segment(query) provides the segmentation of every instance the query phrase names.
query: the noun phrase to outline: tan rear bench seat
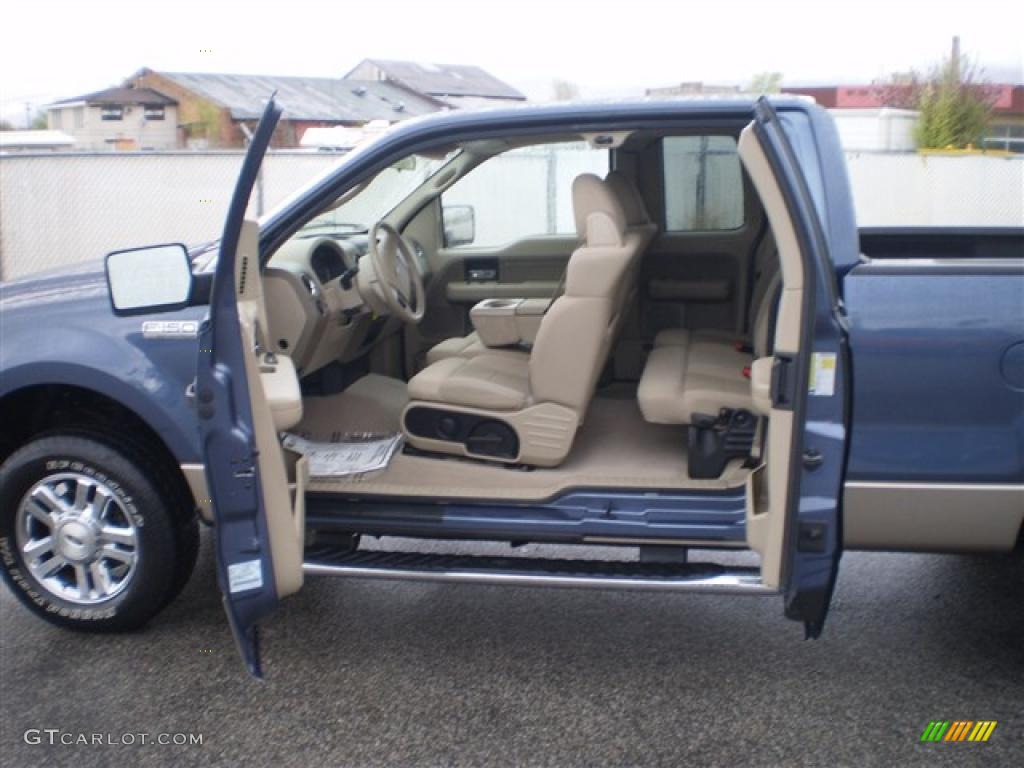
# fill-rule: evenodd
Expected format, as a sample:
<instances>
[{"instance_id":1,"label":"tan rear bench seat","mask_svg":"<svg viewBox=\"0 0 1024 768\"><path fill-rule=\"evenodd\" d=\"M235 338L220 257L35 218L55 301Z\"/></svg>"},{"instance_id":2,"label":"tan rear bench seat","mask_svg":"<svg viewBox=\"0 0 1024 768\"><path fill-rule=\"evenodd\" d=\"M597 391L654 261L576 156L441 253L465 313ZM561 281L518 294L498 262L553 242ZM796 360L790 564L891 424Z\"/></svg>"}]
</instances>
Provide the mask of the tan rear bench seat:
<instances>
[{"instance_id":1,"label":"tan rear bench seat","mask_svg":"<svg viewBox=\"0 0 1024 768\"><path fill-rule=\"evenodd\" d=\"M752 364L753 356L737 350L732 344L705 340L699 333L694 340L680 333L664 338L659 337L647 360L638 389L639 408L647 422L666 424L689 424L694 413L717 416L721 408L750 409L752 405L750 383L743 370Z\"/></svg>"},{"instance_id":2,"label":"tan rear bench seat","mask_svg":"<svg viewBox=\"0 0 1024 768\"><path fill-rule=\"evenodd\" d=\"M647 422L667 424L691 424L694 413L716 417L722 408L751 410L753 406L749 372L754 360L770 354L774 309L781 286L781 280L774 242L769 233L762 241L755 256L756 273L751 308L753 337L745 340L732 332L723 330L672 328L657 333L637 390L639 406Z\"/></svg>"}]
</instances>

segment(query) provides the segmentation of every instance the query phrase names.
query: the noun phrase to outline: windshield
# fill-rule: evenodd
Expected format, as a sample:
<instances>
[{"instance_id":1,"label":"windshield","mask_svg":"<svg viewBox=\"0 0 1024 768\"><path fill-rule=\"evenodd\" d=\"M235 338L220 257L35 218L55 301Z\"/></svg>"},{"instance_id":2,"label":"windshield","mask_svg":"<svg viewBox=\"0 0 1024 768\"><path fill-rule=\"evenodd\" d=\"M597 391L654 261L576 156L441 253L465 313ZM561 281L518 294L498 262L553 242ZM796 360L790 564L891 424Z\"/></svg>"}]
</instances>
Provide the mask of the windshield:
<instances>
[{"instance_id":1,"label":"windshield","mask_svg":"<svg viewBox=\"0 0 1024 768\"><path fill-rule=\"evenodd\" d=\"M443 156L410 155L380 172L367 183L347 192L336 201L330 209L308 221L296 234L297 236L331 232L344 234L367 232L371 226L384 217L418 187L461 152L456 148ZM191 248L195 273L208 273L215 269L219 241L213 241ZM277 206L279 210L306 190L305 186ZM352 155L373 142L369 142L362 148L358 148L344 159L351 159ZM276 209L261 218L261 222L274 215ZM325 172L323 177L336 172L336 166Z\"/></svg>"},{"instance_id":2,"label":"windshield","mask_svg":"<svg viewBox=\"0 0 1024 768\"><path fill-rule=\"evenodd\" d=\"M366 184L342 195L330 209L310 220L298 232L307 234L320 231L365 232L394 208L456 155L458 151L452 151L443 156L428 157L423 155L410 155L382 171Z\"/></svg>"}]
</instances>

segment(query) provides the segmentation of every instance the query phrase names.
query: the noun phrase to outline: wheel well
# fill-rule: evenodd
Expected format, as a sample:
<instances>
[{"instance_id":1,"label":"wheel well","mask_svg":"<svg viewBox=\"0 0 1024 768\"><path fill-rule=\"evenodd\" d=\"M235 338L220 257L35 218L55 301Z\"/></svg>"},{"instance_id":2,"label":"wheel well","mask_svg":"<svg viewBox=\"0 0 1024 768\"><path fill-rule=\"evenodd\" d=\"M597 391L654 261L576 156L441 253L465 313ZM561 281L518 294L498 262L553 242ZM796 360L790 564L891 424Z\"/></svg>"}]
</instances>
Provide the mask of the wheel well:
<instances>
[{"instance_id":1,"label":"wheel well","mask_svg":"<svg viewBox=\"0 0 1024 768\"><path fill-rule=\"evenodd\" d=\"M0 439L0 464L16 450L37 435L58 430L89 431L121 444L128 443L133 449L143 451L149 461L180 498L187 514L194 512L194 504L190 490L178 463L157 433L137 414L109 397L88 389L62 384L30 386L11 393L0 400L0 421L4 426Z\"/></svg>"}]
</instances>

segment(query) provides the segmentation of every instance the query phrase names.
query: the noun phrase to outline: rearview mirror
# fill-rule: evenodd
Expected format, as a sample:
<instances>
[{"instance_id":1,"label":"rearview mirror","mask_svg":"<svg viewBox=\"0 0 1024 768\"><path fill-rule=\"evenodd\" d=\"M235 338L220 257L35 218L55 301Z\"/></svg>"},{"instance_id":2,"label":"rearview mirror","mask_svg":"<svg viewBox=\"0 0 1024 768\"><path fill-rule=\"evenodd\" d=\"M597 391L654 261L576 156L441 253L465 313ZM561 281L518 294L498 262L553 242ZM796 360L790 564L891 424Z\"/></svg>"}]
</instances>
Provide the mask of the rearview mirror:
<instances>
[{"instance_id":1,"label":"rearview mirror","mask_svg":"<svg viewBox=\"0 0 1024 768\"><path fill-rule=\"evenodd\" d=\"M475 239L475 208L471 205L443 206L442 213L444 228L444 243L446 247L454 247L473 243Z\"/></svg>"},{"instance_id":2,"label":"rearview mirror","mask_svg":"<svg viewBox=\"0 0 1024 768\"><path fill-rule=\"evenodd\" d=\"M187 250L182 243L160 245L110 252L106 258L106 276L114 314L123 315L180 309L188 305L192 289L192 277L191 264Z\"/></svg>"}]
</instances>

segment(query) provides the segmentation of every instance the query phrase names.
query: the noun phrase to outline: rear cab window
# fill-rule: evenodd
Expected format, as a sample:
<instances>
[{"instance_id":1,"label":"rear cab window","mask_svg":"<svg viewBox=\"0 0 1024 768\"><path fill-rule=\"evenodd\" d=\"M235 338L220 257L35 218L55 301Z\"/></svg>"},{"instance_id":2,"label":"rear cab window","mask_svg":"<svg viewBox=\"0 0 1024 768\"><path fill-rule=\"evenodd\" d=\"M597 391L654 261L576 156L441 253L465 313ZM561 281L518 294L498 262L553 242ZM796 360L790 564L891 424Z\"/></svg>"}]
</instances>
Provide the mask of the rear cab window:
<instances>
[{"instance_id":1,"label":"rear cab window","mask_svg":"<svg viewBox=\"0 0 1024 768\"><path fill-rule=\"evenodd\" d=\"M664 199L664 223L666 232L708 232L737 230L743 227L745 205L742 173L736 140L732 136L707 135L703 136L669 136L662 140Z\"/></svg>"}]
</instances>

